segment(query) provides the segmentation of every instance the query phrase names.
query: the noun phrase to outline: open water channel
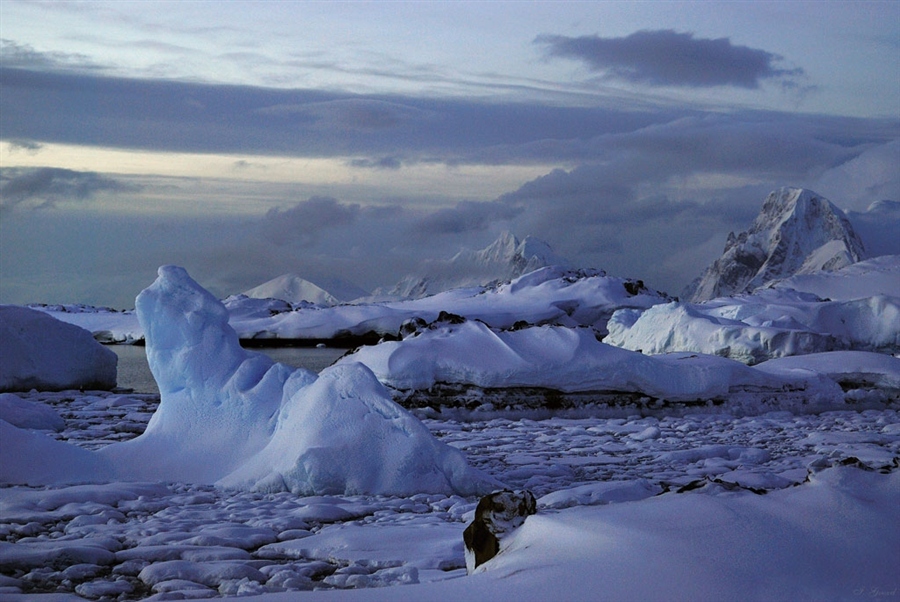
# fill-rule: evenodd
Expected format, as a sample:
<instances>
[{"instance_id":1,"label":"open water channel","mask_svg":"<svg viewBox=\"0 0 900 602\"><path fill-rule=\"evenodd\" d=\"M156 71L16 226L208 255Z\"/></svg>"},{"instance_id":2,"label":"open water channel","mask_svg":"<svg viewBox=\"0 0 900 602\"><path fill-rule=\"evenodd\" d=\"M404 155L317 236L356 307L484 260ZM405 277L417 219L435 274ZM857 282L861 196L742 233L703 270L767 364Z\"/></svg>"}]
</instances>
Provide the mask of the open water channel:
<instances>
[{"instance_id":1,"label":"open water channel","mask_svg":"<svg viewBox=\"0 0 900 602\"><path fill-rule=\"evenodd\" d=\"M119 387L132 389L136 392L141 393L160 394L157 385L150 371L145 352L145 347L130 345L112 345L108 347L118 355L118 372L117 381ZM291 366L304 368L318 372L330 365L348 350L339 348L294 347L280 347L276 348L256 348L252 350L264 353L276 361Z\"/></svg>"}]
</instances>

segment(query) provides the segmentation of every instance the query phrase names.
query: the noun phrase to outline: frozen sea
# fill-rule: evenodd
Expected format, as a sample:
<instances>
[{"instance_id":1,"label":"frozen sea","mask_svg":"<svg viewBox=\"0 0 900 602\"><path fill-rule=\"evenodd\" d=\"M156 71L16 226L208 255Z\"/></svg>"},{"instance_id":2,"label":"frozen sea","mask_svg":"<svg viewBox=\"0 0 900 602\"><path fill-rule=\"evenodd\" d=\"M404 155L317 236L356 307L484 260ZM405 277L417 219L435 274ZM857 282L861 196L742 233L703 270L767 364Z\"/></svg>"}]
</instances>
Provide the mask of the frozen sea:
<instances>
[{"instance_id":1,"label":"frozen sea","mask_svg":"<svg viewBox=\"0 0 900 602\"><path fill-rule=\"evenodd\" d=\"M118 357L118 387L132 389L136 392L159 394L157 385L150 371L146 356L145 347L136 345L112 345L107 347L114 351ZM264 353L276 361L290 366L304 368L319 372L346 353L346 349L322 347L274 347L272 348L254 348L255 351Z\"/></svg>"},{"instance_id":2,"label":"frozen sea","mask_svg":"<svg viewBox=\"0 0 900 602\"><path fill-rule=\"evenodd\" d=\"M239 492L177 483L112 483L103 485L58 487L7 487L0 490L0 597L41 599L46 595L95 599L186 599L313 590L343 590L447 581L465 576L462 534L478 500L451 495L298 497L292 494ZM900 417L894 408L801 415L781 412L735 418L726 413L607 418L571 414L508 416L471 414L422 420L438 438L464 451L470 463L515 488L529 488L539 497L540 513L645 500L665 492L696 496L697 502L722 493L751 496L790 490L819 469L857 467L871 473L894 471L900 457ZM32 392L21 396L50 405L66 420L66 429L51 436L92 449L139 435L158 403L158 396L146 392ZM404 599L401 588L386 598ZM887 575L879 588L897 581Z\"/></svg>"}]
</instances>

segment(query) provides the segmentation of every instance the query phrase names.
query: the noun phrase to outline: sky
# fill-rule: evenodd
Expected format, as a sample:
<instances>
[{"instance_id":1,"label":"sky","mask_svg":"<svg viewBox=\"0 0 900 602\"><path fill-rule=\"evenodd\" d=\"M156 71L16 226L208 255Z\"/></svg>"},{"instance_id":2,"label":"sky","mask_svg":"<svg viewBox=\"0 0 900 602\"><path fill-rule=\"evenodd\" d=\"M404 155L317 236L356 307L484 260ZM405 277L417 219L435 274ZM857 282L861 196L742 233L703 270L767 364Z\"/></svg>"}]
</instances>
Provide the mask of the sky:
<instances>
[{"instance_id":1,"label":"sky","mask_svg":"<svg viewBox=\"0 0 900 602\"><path fill-rule=\"evenodd\" d=\"M337 277L368 290L386 287L466 248L481 249L506 231L544 240L575 266L597 268L676 294L720 254L729 232L747 229L771 189L804 185L863 218L871 202L900 199L900 2L755 2L451 2L176 1L59 2L0 0L0 303L84 303L128 309L162 264L181 264L202 284L223 298L290 271L314 281Z\"/></svg>"}]
</instances>

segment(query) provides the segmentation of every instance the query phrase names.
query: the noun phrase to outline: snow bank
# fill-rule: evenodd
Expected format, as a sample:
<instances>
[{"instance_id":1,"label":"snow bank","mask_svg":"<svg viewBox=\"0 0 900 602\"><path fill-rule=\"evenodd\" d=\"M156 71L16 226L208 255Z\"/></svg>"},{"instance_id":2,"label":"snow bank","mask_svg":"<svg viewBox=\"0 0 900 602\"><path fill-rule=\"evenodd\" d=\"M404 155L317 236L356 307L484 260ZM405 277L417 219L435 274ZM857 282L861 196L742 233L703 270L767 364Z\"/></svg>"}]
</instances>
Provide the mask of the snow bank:
<instances>
[{"instance_id":1,"label":"snow bank","mask_svg":"<svg viewBox=\"0 0 900 602\"><path fill-rule=\"evenodd\" d=\"M848 388L853 387L873 387L881 389L889 389L900 390L900 358L878 353L854 351L837 351L800 356L779 358L767 361L757 365L756 369L772 374L790 375L814 373L824 375Z\"/></svg>"},{"instance_id":2,"label":"snow bank","mask_svg":"<svg viewBox=\"0 0 900 602\"><path fill-rule=\"evenodd\" d=\"M496 328L510 328L518 322L572 326L589 326L605 334L606 322L615 310L621 308L645 308L668 300L665 296L642 287L640 283L606 276L599 272L567 270L559 267L546 267L524 275L509 283L490 289L481 287L453 290L416 300L328 307L302 307L294 311L272 313L265 303L260 303L255 313L250 313L248 301L244 300L232 315L231 324L242 338L329 339L345 335L357 336L372 333L396 335L403 323L418 318L430 323L443 311L482 321Z\"/></svg>"},{"instance_id":3,"label":"snow bank","mask_svg":"<svg viewBox=\"0 0 900 602\"><path fill-rule=\"evenodd\" d=\"M12 393L1 393L0 398L0 419L20 428L39 430L63 431L66 421L58 415L52 408L46 405L23 399Z\"/></svg>"},{"instance_id":4,"label":"snow bank","mask_svg":"<svg viewBox=\"0 0 900 602\"><path fill-rule=\"evenodd\" d=\"M637 501L541 512L529 518L499 555L478 568L470 577L403 586L403 590L377 589L303 592L304 600L389 601L399 599L440 601L475 600L557 600L562 592L571 602L608 600L693 601L849 600L892 596L898 585L896 569L900 560L900 472L887 475L847 467L830 469L811 476L810 483L760 495L720 490L700 493L670 493ZM257 597L260 602L281 602L296 599L296 592Z\"/></svg>"},{"instance_id":5,"label":"snow bank","mask_svg":"<svg viewBox=\"0 0 900 602\"><path fill-rule=\"evenodd\" d=\"M19 391L32 389L51 390L76 389L80 388L109 389L116 387L116 374L117 356L94 340L90 332L78 327L58 321L42 312L23 307L6 305L0 307L0 391Z\"/></svg>"},{"instance_id":6,"label":"snow bank","mask_svg":"<svg viewBox=\"0 0 900 602\"><path fill-rule=\"evenodd\" d=\"M56 441L41 433L13 426L4 420L0 420L0 483L43 485L62 483L102 482L111 480L114 474L113 467L104 459L94 453L72 445Z\"/></svg>"},{"instance_id":7,"label":"snow bank","mask_svg":"<svg viewBox=\"0 0 900 602\"><path fill-rule=\"evenodd\" d=\"M135 439L106 447L98 453L116 465L125 478L170 480L303 493L373 493L396 494L420 491L474 493L490 486L486 479L468 467L459 451L437 441L418 420L395 404L369 371L358 364L330 369L317 376L311 372L275 363L264 355L242 350L223 305L176 266L163 266L156 282L138 296L135 309L146 333L148 362L159 386L162 401L144 433Z\"/></svg>"},{"instance_id":8,"label":"snow bank","mask_svg":"<svg viewBox=\"0 0 900 602\"><path fill-rule=\"evenodd\" d=\"M405 390L429 389L437 383L460 383L485 388L541 387L569 393L591 391L638 393L670 401L688 401L722 399L740 390L777 391L786 396L789 390L803 389L808 400L842 404L839 389L813 375L789 380L760 372L737 362L718 357L682 354L651 357L598 342L592 330L544 326L511 331L496 331L481 322L468 321L460 324L436 324L432 328L403 340L363 348L339 360L338 365L358 361L368 366L382 382L396 389Z\"/></svg>"},{"instance_id":9,"label":"snow bank","mask_svg":"<svg viewBox=\"0 0 900 602\"><path fill-rule=\"evenodd\" d=\"M881 295L843 301L823 301L812 295L791 290L762 290L753 295L720 298L702 304L672 303L655 306L645 311L621 310L613 314L608 324L609 333L603 340L608 344L652 354L685 351L724 356L749 364L779 357L846 349L890 351L900 349L900 296Z\"/></svg>"}]
</instances>

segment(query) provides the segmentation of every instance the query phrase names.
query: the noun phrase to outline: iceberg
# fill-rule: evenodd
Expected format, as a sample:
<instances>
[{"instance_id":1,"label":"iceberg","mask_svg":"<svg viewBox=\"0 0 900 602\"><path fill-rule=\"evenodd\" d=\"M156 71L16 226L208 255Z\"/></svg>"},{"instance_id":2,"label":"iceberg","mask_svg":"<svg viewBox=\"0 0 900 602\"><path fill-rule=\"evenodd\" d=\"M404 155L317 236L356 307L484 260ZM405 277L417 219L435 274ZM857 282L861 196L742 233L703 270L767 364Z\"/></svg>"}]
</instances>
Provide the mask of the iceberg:
<instances>
[{"instance_id":1,"label":"iceberg","mask_svg":"<svg viewBox=\"0 0 900 602\"><path fill-rule=\"evenodd\" d=\"M58 320L42 312L24 307L5 305L0 307L0 391L26 391L34 388L44 390L87 389L111 389L116 386L117 370L117 357L115 353L99 344L87 330Z\"/></svg>"},{"instance_id":2,"label":"iceberg","mask_svg":"<svg viewBox=\"0 0 900 602\"><path fill-rule=\"evenodd\" d=\"M590 393L627 393L675 403L727 401L731 409L753 413L772 409L770 399L777 398L780 410L796 405L839 407L844 403L840 389L835 383L812 372L789 377L761 372L736 361L714 356L684 353L653 357L599 342L591 329L545 326L509 331L495 330L478 321L466 321L461 323L437 323L400 341L392 341L362 348L338 361L337 366L359 362L368 366L381 381L399 392L399 396L435 389L438 385L465 385L487 390L513 392L518 388L549 390L565 394Z\"/></svg>"},{"instance_id":3,"label":"iceberg","mask_svg":"<svg viewBox=\"0 0 900 602\"><path fill-rule=\"evenodd\" d=\"M133 440L108 446L96 453L118 469L122 478L133 480L163 480L199 483L267 491L290 491L300 494L408 494L418 492L476 494L494 487L497 483L468 466L461 452L436 440L419 420L397 405L368 369L358 364L336 366L319 374L278 364L264 355L241 349L236 332L229 326L226 308L178 266L162 266L157 280L136 298L136 311L146 334L148 363L160 389L161 401L145 432Z\"/></svg>"}]
</instances>

